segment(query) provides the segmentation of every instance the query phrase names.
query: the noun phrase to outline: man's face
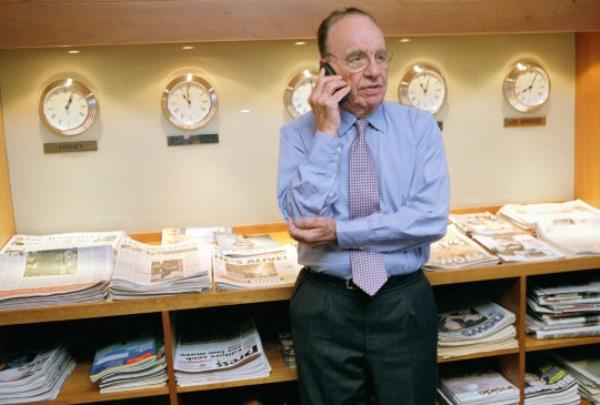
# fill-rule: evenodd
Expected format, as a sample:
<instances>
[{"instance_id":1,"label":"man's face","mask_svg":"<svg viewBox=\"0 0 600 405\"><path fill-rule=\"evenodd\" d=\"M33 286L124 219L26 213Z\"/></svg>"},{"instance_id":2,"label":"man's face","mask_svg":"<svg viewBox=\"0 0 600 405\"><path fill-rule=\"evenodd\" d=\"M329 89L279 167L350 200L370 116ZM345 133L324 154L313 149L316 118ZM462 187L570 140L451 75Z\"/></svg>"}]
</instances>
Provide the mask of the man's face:
<instances>
[{"instance_id":1,"label":"man's face","mask_svg":"<svg viewBox=\"0 0 600 405\"><path fill-rule=\"evenodd\" d=\"M364 116L369 114L383 102L387 86L387 67L376 64L373 57L376 53L385 50L385 44L383 33L371 19L362 15L351 14L336 22L330 29L327 43L328 53L337 56L326 59L343 79L347 81L351 89L346 102L343 104L344 108L359 116ZM370 62L365 69L359 72L352 72L344 61L357 52L364 52L371 57Z\"/></svg>"}]
</instances>

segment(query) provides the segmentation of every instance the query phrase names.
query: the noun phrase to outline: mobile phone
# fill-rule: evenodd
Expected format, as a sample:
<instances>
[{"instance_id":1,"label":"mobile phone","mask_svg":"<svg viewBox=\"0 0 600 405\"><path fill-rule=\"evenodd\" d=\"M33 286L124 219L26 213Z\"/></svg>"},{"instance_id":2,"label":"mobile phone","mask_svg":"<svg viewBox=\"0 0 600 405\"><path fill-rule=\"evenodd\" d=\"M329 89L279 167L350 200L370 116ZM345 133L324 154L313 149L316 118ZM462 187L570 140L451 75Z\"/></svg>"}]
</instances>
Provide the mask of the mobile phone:
<instances>
[{"instance_id":1,"label":"mobile phone","mask_svg":"<svg viewBox=\"0 0 600 405\"><path fill-rule=\"evenodd\" d=\"M325 74L326 76L337 75L337 74L333 68L329 63L322 63L321 66L325 70ZM346 100L348 96L347 95L343 97L339 102L340 105L344 103Z\"/></svg>"}]
</instances>

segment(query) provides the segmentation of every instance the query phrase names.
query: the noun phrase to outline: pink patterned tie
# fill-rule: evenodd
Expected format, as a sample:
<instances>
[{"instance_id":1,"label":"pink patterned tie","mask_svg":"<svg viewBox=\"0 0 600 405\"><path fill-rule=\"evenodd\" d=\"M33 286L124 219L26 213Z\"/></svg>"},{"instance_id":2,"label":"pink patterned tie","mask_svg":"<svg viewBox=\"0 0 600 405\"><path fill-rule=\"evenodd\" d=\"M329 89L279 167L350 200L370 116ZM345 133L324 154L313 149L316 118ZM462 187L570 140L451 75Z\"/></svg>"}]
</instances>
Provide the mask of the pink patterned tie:
<instances>
[{"instance_id":1,"label":"pink patterned tie","mask_svg":"<svg viewBox=\"0 0 600 405\"><path fill-rule=\"evenodd\" d=\"M379 193L377 173L372 154L365 140L365 132L368 122L364 119L356 120L357 134L350 148L349 171L349 207L350 219L364 217L380 211ZM372 297L384 284L387 280L383 254L357 250L351 252L352 282Z\"/></svg>"}]
</instances>

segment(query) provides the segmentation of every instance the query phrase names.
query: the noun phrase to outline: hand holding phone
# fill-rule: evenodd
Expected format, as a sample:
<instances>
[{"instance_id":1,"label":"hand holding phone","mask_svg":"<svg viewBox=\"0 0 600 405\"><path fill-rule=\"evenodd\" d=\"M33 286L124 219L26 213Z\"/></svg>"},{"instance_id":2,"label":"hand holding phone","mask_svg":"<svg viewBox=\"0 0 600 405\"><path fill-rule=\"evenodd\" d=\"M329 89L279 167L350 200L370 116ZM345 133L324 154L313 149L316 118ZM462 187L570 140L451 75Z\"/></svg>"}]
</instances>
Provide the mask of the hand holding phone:
<instances>
[{"instance_id":1,"label":"hand holding phone","mask_svg":"<svg viewBox=\"0 0 600 405\"><path fill-rule=\"evenodd\" d=\"M337 75L337 74L333 68L329 63L322 63L321 66L325 71L325 75L328 76L333 76ZM347 95L343 97L339 102L340 105L344 103L347 99L348 96Z\"/></svg>"}]
</instances>

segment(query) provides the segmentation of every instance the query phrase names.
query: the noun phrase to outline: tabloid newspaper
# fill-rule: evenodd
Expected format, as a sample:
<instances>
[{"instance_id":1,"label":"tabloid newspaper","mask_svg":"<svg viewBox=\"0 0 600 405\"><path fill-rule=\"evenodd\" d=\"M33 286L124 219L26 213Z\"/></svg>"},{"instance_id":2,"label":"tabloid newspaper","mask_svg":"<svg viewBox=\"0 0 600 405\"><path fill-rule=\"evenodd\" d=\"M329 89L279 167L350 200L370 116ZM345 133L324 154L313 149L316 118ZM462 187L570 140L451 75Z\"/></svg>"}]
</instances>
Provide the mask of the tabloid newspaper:
<instances>
[{"instance_id":1,"label":"tabloid newspaper","mask_svg":"<svg viewBox=\"0 0 600 405\"><path fill-rule=\"evenodd\" d=\"M525 375L525 405L540 405L551 404L558 405L575 403L580 404L581 398L578 392L578 387L576 379L570 373L564 369L551 362L545 361L534 361L532 365L528 365Z\"/></svg>"},{"instance_id":2,"label":"tabloid newspaper","mask_svg":"<svg viewBox=\"0 0 600 405\"><path fill-rule=\"evenodd\" d=\"M519 233L524 233L523 229L519 228L503 218L486 211L486 212L466 214L449 214L450 221L460 230L464 233L470 236L474 234L487 235L495 235Z\"/></svg>"},{"instance_id":3,"label":"tabloid newspaper","mask_svg":"<svg viewBox=\"0 0 600 405\"><path fill-rule=\"evenodd\" d=\"M552 356L575 377L578 382L581 396L596 404L600 402L600 349L598 345L591 345L582 347L566 349L559 352L551 352Z\"/></svg>"},{"instance_id":4,"label":"tabloid newspaper","mask_svg":"<svg viewBox=\"0 0 600 405\"><path fill-rule=\"evenodd\" d=\"M537 226L537 235L542 239L557 246L570 255L595 255L600 254L600 214L598 217L578 219L578 218L557 219L546 221L540 221Z\"/></svg>"},{"instance_id":5,"label":"tabloid newspaper","mask_svg":"<svg viewBox=\"0 0 600 405\"><path fill-rule=\"evenodd\" d=\"M465 268L492 264L496 264L500 261L499 258L489 253L475 242L460 232L454 224L449 224L446 235L440 240L433 243L430 249L430 257L428 261L425 265L425 270Z\"/></svg>"},{"instance_id":6,"label":"tabloid newspaper","mask_svg":"<svg viewBox=\"0 0 600 405\"><path fill-rule=\"evenodd\" d=\"M34 251L25 251L21 253L0 254L0 309L8 308L76 303L102 300L106 298L113 267L113 248L109 245L89 247Z\"/></svg>"},{"instance_id":7,"label":"tabloid newspaper","mask_svg":"<svg viewBox=\"0 0 600 405\"><path fill-rule=\"evenodd\" d=\"M17 253L56 250L61 250L67 248L78 248L102 246L110 245L113 249L117 249L121 240L126 234L121 231L115 231L111 232L88 232L74 233L54 234L37 236L33 235L13 235L0 252L1 254L12 253Z\"/></svg>"},{"instance_id":8,"label":"tabloid newspaper","mask_svg":"<svg viewBox=\"0 0 600 405\"><path fill-rule=\"evenodd\" d=\"M247 320L240 324L232 323L227 323L203 332L188 333L184 332L178 341L175 352L174 367L176 371L177 384L181 386L198 385L222 381L264 377L269 376L271 368L266 357L261 340L253 320Z\"/></svg>"},{"instance_id":9,"label":"tabloid newspaper","mask_svg":"<svg viewBox=\"0 0 600 405\"><path fill-rule=\"evenodd\" d=\"M216 234L217 244L213 256L213 272L216 289L221 290L247 289L276 287L286 285L292 285L295 281L301 268L297 260L297 250L295 245L279 243L266 236L248 237L232 234L220 234Z\"/></svg>"},{"instance_id":10,"label":"tabloid newspaper","mask_svg":"<svg viewBox=\"0 0 600 405\"><path fill-rule=\"evenodd\" d=\"M538 223L541 221L547 221L561 219L588 219L600 217L600 210L588 204L581 200L574 200L562 203L547 203L522 205L516 204L508 204L501 207L498 213L518 225L528 230L535 231Z\"/></svg>"},{"instance_id":11,"label":"tabloid newspaper","mask_svg":"<svg viewBox=\"0 0 600 405\"><path fill-rule=\"evenodd\" d=\"M3 353L0 357L0 404L29 403L37 401L51 400L56 398L64 382L74 369L75 363L63 345L50 349L29 350L25 352Z\"/></svg>"},{"instance_id":12,"label":"tabloid newspaper","mask_svg":"<svg viewBox=\"0 0 600 405\"><path fill-rule=\"evenodd\" d=\"M161 244L166 245L183 242L198 241L211 244L215 242L214 234L215 232L226 233L232 233L232 226L214 226L212 227L192 227L170 228L163 228L162 233Z\"/></svg>"},{"instance_id":13,"label":"tabloid newspaper","mask_svg":"<svg viewBox=\"0 0 600 405\"><path fill-rule=\"evenodd\" d=\"M477 372L465 373L449 376L442 376L440 379L440 386L438 390L449 400L454 404L474 405L485 404L518 404L519 400L519 390L503 376L499 373L494 371L488 371L484 372Z\"/></svg>"},{"instance_id":14,"label":"tabloid newspaper","mask_svg":"<svg viewBox=\"0 0 600 405\"><path fill-rule=\"evenodd\" d=\"M516 319L514 313L491 301L482 301L474 304L438 314L439 324L439 328L438 339L439 343L458 341L460 342L478 339L491 335L503 328L514 323Z\"/></svg>"},{"instance_id":15,"label":"tabloid newspaper","mask_svg":"<svg viewBox=\"0 0 600 405\"><path fill-rule=\"evenodd\" d=\"M564 258L566 256L557 249L546 243L528 234L514 234L512 235L500 235L494 236L478 235L474 235L473 238L491 252L501 258L503 262L530 262L548 260L556 260Z\"/></svg>"},{"instance_id":16,"label":"tabloid newspaper","mask_svg":"<svg viewBox=\"0 0 600 405\"><path fill-rule=\"evenodd\" d=\"M207 291L211 289L211 263L212 249L210 245L197 242L185 242L169 245L149 245L125 238L121 244L115 265L111 286L111 292L114 299L126 299L176 293Z\"/></svg>"}]
</instances>

